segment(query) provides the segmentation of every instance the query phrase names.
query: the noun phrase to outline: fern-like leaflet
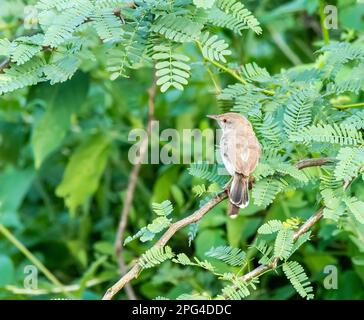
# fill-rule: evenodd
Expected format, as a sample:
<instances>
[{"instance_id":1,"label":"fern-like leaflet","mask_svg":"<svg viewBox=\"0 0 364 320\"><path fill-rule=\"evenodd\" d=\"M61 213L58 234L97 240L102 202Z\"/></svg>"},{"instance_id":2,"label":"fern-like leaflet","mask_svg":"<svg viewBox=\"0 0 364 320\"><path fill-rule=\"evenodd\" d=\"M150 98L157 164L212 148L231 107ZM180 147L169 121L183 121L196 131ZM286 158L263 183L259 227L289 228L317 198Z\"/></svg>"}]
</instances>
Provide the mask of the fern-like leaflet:
<instances>
[{"instance_id":1,"label":"fern-like leaflet","mask_svg":"<svg viewBox=\"0 0 364 320\"><path fill-rule=\"evenodd\" d=\"M183 54L173 53L172 48L169 46L160 45L154 47L155 54L151 57L158 62L155 64L156 71L156 75L158 78L157 83L160 87L161 92L166 92L171 86L179 90L183 90L183 86L188 84L188 80L187 80L190 76L190 66L185 63L189 61L189 58Z\"/></svg>"},{"instance_id":2,"label":"fern-like leaflet","mask_svg":"<svg viewBox=\"0 0 364 320\"><path fill-rule=\"evenodd\" d=\"M339 161L336 166L334 172L336 179L340 180L349 181L358 175L358 173L364 170L364 147L352 148L354 147L345 147L341 148L337 156L337 160Z\"/></svg>"},{"instance_id":3,"label":"fern-like leaflet","mask_svg":"<svg viewBox=\"0 0 364 320\"><path fill-rule=\"evenodd\" d=\"M196 39L200 36L203 25L200 23L191 21L191 20L185 17L179 16L174 15L176 14L167 14L160 18L152 27L152 31L164 35L167 39L172 40L176 42L187 42L192 41Z\"/></svg>"},{"instance_id":4,"label":"fern-like leaflet","mask_svg":"<svg viewBox=\"0 0 364 320\"><path fill-rule=\"evenodd\" d=\"M271 220L259 227L260 228L256 231L260 234L271 234L280 231L283 227L283 225L281 221L277 220Z\"/></svg>"},{"instance_id":5,"label":"fern-like leaflet","mask_svg":"<svg viewBox=\"0 0 364 320\"><path fill-rule=\"evenodd\" d=\"M349 117L345 119L342 123L345 125L352 126L356 128L357 129L364 129L364 110L362 110L355 113Z\"/></svg>"},{"instance_id":6,"label":"fern-like leaflet","mask_svg":"<svg viewBox=\"0 0 364 320\"><path fill-rule=\"evenodd\" d=\"M228 50L228 45L223 39L219 39L217 35L214 35L210 36L209 32L205 32L201 38L202 49L202 53L204 57L213 61L220 61L224 63L226 63L227 62L225 56L230 55L232 51Z\"/></svg>"},{"instance_id":7,"label":"fern-like leaflet","mask_svg":"<svg viewBox=\"0 0 364 320\"><path fill-rule=\"evenodd\" d=\"M249 28L258 34L262 34L262 29L259 22L252 14L243 4L236 0L217 0L216 3L217 7L223 11L227 14L233 17L239 21L243 26L247 26L245 28ZM245 27L240 28L243 29Z\"/></svg>"},{"instance_id":8,"label":"fern-like leaflet","mask_svg":"<svg viewBox=\"0 0 364 320\"><path fill-rule=\"evenodd\" d=\"M293 240L294 242L293 235L294 234L293 230L286 228L284 228L279 231L276 238L274 246L274 256L277 257L282 260L288 259L288 258L291 254L293 246Z\"/></svg>"},{"instance_id":9,"label":"fern-like leaflet","mask_svg":"<svg viewBox=\"0 0 364 320\"><path fill-rule=\"evenodd\" d=\"M271 203L272 203L275 197L287 184L286 180L281 179L277 179L270 177L261 180L256 183L253 188L252 193L253 198L256 205L266 207Z\"/></svg>"},{"instance_id":10,"label":"fern-like leaflet","mask_svg":"<svg viewBox=\"0 0 364 320\"><path fill-rule=\"evenodd\" d=\"M19 65L23 64L39 53L42 49L42 43L44 38L42 34L37 34L32 36L26 37L20 37L15 40L10 46L9 51L10 56L12 61Z\"/></svg>"},{"instance_id":11,"label":"fern-like leaflet","mask_svg":"<svg viewBox=\"0 0 364 320\"><path fill-rule=\"evenodd\" d=\"M306 300L313 299L314 295L313 294L313 289L303 268L298 262L294 261L290 261L283 264L283 271L293 286L299 294L302 297L308 299Z\"/></svg>"},{"instance_id":12,"label":"fern-like leaflet","mask_svg":"<svg viewBox=\"0 0 364 320\"><path fill-rule=\"evenodd\" d=\"M158 248L154 247L145 252L140 258L138 262L141 267L145 269L154 267L155 266L160 264L165 261L173 258L174 254L169 246L165 246L165 247Z\"/></svg>"},{"instance_id":13,"label":"fern-like leaflet","mask_svg":"<svg viewBox=\"0 0 364 320\"><path fill-rule=\"evenodd\" d=\"M292 95L287 104L287 107L284 116L284 122L285 130L288 135L293 132L298 132L304 127L311 123L312 114L311 109L313 104L313 100L312 96L313 94L312 90L303 90L305 91L296 92Z\"/></svg>"},{"instance_id":14,"label":"fern-like leaflet","mask_svg":"<svg viewBox=\"0 0 364 320\"><path fill-rule=\"evenodd\" d=\"M341 124L319 124L310 126L303 128L298 132L292 132L290 135L290 141L297 142L301 142L305 143L316 142L336 144L343 145L354 145L363 144L363 139L361 133L354 128Z\"/></svg>"},{"instance_id":15,"label":"fern-like leaflet","mask_svg":"<svg viewBox=\"0 0 364 320\"><path fill-rule=\"evenodd\" d=\"M208 180L210 182L214 182L222 186L228 181L227 177L219 172L220 168L218 165L211 165L206 162L201 162L197 163L193 163L188 170L191 175L199 178Z\"/></svg>"},{"instance_id":16,"label":"fern-like leaflet","mask_svg":"<svg viewBox=\"0 0 364 320\"><path fill-rule=\"evenodd\" d=\"M246 256L245 252L238 248L233 248L229 246L220 246L218 247L213 247L208 251L205 254L206 256L218 259L232 266L237 266L242 265L245 261Z\"/></svg>"},{"instance_id":17,"label":"fern-like leaflet","mask_svg":"<svg viewBox=\"0 0 364 320\"><path fill-rule=\"evenodd\" d=\"M97 8L96 12L92 15L92 23L100 38L105 42L111 42L122 41L123 29L121 28L122 24L121 18L115 15L114 10L107 8Z\"/></svg>"},{"instance_id":18,"label":"fern-like leaflet","mask_svg":"<svg viewBox=\"0 0 364 320\"><path fill-rule=\"evenodd\" d=\"M14 65L10 68L5 70L4 74L0 74L0 95L4 93L8 92L38 83L42 78L43 70L45 62L42 58L35 57L27 62L19 66Z\"/></svg>"},{"instance_id":19,"label":"fern-like leaflet","mask_svg":"<svg viewBox=\"0 0 364 320\"><path fill-rule=\"evenodd\" d=\"M54 18L54 22L46 29L44 37L43 45L45 46L56 47L72 37L73 33L79 25L80 26L88 18L92 15L94 8L92 3L88 0L80 0L74 3L76 4L64 11L57 13Z\"/></svg>"},{"instance_id":20,"label":"fern-like leaflet","mask_svg":"<svg viewBox=\"0 0 364 320\"><path fill-rule=\"evenodd\" d=\"M359 200L355 197L352 197L347 199L346 198L345 202L347 206L350 211L354 216L359 223L364 224L364 202Z\"/></svg>"},{"instance_id":21,"label":"fern-like leaflet","mask_svg":"<svg viewBox=\"0 0 364 320\"><path fill-rule=\"evenodd\" d=\"M173 208L172 203L168 200L166 200L161 203L153 203L152 206L153 211L159 216L167 216L171 214L173 210Z\"/></svg>"},{"instance_id":22,"label":"fern-like leaflet","mask_svg":"<svg viewBox=\"0 0 364 320\"><path fill-rule=\"evenodd\" d=\"M271 77L268 71L264 68L259 67L254 61L253 63L249 63L245 65L241 68L244 79L245 79L250 82L257 82L262 83L267 82L271 80Z\"/></svg>"}]
</instances>

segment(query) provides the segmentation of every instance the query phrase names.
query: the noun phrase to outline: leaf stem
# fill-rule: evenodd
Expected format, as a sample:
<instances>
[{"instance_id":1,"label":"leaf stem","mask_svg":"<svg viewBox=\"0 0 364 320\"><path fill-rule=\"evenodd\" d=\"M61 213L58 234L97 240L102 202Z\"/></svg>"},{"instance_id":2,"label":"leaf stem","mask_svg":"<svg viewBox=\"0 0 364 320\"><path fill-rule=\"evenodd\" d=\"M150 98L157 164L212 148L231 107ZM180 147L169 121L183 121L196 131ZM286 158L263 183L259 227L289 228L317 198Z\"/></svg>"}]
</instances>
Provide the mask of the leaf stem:
<instances>
[{"instance_id":1,"label":"leaf stem","mask_svg":"<svg viewBox=\"0 0 364 320\"><path fill-rule=\"evenodd\" d=\"M23 254L45 275L47 279L55 285L55 286L60 288L60 289L67 297L72 298L72 295L71 295L65 290L63 284L52 274L53 273L46 268L44 264L25 247L11 232L10 230L6 228L3 224L0 224L0 233L2 234Z\"/></svg>"},{"instance_id":2,"label":"leaf stem","mask_svg":"<svg viewBox=\"0 0 364 320\"><path fill-rule=\"evenodd\" d=\"M247 84L247 81L244 79L233 70L216 61L212 60L209 58L204 56L204 59L208 61L212 64L229 74L237 80L243 84ZM203 49L200 41L196 40L196 42L197 46L202 54L203 50Z\"/></svg>"},{"instance_id":3,"label":"leaf stem","mask_svg":"<svg viewBox=\"0 0 364 320\"><path fill-rule=\"evenodd\" d=\"M209 62L218 68L224 71L229 74L241 83L245 85L247 84L247 81L238 74L238 73L231 69L216 61L209 59L211 58L206 57L203 55L205 60ZM268 95L272 96L276 93L273 91L268 90L264 89L261 89L262 92ZM195 41L195 42L200 52L203 54L203 49L200 41L196 40Z\"/></svg>"},{"instance_id":4,"label":"leaf stem","mask_svg":"<svg viewBox=\"0 0 364 320\"><path fill-rule=\"evenodd\" d=\"M324 0L320 0L319 13L320 17L320 21L322 33L323 40L325 44L325 45L329 43L330 40L329 33L328 29L326 28L325 21L326 18L324 8L325 10L325 2Z\"/></svg>"},{"instance_id":5,"label":"leaf stem","mask_svg":"<svg viewBox=\"0 0 364 320\"><path fill-rule=\"evenodd\" d=\"M346 109L353 108L357 108L364 107L364 102L360 102L360 103L349 104L345 105L339 105L335 106L335 108L343 110Z\"/></svg>"},{"instance_id":6,"label":"leaf stem","mask_svg":"<svg viewBox=\"0 0 364 320\"><path fill-rule=\"evenodd\" d=\"M214 74L213 73L209 67L207 67L207 71L210 76L211 79L214 85L215 91L217 95L221 93L221 89L215 78Z\"/></svg>"}]
</instances>

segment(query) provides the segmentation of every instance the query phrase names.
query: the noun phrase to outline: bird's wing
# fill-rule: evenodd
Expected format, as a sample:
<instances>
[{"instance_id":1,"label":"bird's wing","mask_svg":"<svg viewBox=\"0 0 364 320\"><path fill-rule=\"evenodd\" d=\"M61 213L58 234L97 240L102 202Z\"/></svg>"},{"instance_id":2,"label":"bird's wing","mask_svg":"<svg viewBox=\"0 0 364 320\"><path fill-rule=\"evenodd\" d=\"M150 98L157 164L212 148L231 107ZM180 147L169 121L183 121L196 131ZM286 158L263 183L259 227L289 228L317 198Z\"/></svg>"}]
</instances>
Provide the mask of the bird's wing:
<instances>
[{"instance_id":1,"label":"bird's wing","mask_svg":"<svg viewBox=\"0 0 364 320\"><path fill-rule=\"evenodd\" d=\"M229 153L229 159L231 163L232 163L234 167L236 172L245 176L249 176L255 169L259 160L261 152L261 148L259 143L254 134L251 134L247 136L238 136L238 137L235 143L235 146L236 154Z\"/></svg>"}]
</instances>

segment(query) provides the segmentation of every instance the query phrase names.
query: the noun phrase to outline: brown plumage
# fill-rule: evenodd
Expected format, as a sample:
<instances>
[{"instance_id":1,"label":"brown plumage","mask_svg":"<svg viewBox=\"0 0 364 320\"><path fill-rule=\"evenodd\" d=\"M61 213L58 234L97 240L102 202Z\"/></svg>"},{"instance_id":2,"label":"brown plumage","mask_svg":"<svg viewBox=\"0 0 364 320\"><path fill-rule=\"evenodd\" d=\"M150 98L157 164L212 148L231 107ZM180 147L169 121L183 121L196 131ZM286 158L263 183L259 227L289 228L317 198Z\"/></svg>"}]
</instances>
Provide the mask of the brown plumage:
<instances>
[{"instance_id":1,"label":"brown plumage","mask_svg":"<svg viewBox=\"0 0 364 320\"><path fill-rule=\"evenodd\" d=\"M238 213L240 208L245 208L249 203L249 178L251 174L255 169L258 163L261 153L261 147L259 142L255 135L251 124L245 117L237 113L227 113L219 115L209 115L209 117L217 121L223 132L220 142L220 153L226 169L232 177L229 193L229 198L231 203L229 207L229 215L235 217Z\"/></svg>"}]
</instances>

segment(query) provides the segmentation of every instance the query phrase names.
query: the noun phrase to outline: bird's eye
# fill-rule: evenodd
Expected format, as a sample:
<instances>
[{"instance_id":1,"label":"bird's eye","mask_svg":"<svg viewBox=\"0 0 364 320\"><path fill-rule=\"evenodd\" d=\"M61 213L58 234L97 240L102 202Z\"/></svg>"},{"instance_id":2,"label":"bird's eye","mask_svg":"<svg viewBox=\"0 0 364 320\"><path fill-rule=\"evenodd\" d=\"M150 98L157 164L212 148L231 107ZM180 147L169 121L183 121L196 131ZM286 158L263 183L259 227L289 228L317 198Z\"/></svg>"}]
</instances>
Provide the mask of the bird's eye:
<instances>
[{"instance_id":1,"label":"bird's eye","mask_svg":"<svg viewBox=\"0 0 364 320\"><path fill-rule=\"evenodd\" d=\"M225 119L223 119L223 122L226 123L228 121Z\"/></svg>"}]
</instances>

